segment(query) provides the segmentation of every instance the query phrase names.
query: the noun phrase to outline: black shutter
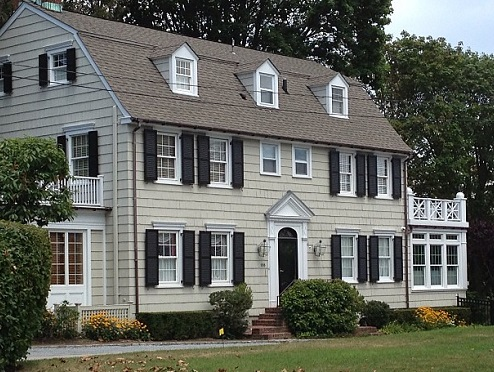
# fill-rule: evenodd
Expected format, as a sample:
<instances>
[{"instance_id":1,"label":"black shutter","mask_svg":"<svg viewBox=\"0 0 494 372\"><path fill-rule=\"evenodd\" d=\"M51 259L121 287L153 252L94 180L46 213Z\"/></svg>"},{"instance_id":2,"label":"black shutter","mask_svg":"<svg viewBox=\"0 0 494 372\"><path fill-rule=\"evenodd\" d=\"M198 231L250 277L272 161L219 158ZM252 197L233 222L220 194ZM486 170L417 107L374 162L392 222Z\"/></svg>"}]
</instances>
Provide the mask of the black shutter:
<instances>
[{"instance_id":1,"label":"black shutter","mask_svg":"<svg viewBox=\"0 0 494 372\"><path fill-rule=\"evenodd\" d=\"M211 284L211 233L206 231L200 231L199 234L199 285L203 287Z\"/></svg>"},{"instance_id":2,"label":"black shutter","mask_svg":"<svg viewBox=\"0 0 494 372\"><path fill-rule=\"evenodd\" d=\"M245 240L243 232L235 232L233 235L233 284L237 285L244 282L245 270L244 264L245 248L244 240Z\"/></svg>"},{"instance_id":3,"label":"black shutter","mask_svg":"<svg viewBox=\"0 0 494 372\"><path fill-rule=\"evenodd\" d=\"M330 195L337 195L340 191L340 171L339 156L339 152L333 149L329 151L330 173Z\"/></svg>"},{"instance_id":4,"label":"black shutter","mask_svg":"<svg viewBox=\"0 0 494 372\"><path fill-rule=\"evenodd\" d=\"M209 137L198 135L197 140L198 149L197 147L198 157L198 185L206 185L210 183L210 167L209 150L210 152L209 145Z\"/></svg>"},{"instance_id":5,"label":"black shutter","mask_svg":"<svg viewBox=\"0 0 494 372\"><path fill-rule=\"evenodd\" d=\"M146 229L145 252L145 261L146 265L145 270L145 283L146 287L155 286L159 284L158 271L158 231L154 230Z\"/></svg>"},{"instance_id":6,"label":"black shutter","mask_svg":"<svg viewBox=\"0 0 494 372\"><path fill-rule=\"evenodd\" d=\"M398 282L399 281L403 281L403 263L402 242L402 237L394 237L394 280Z\"/></svg>"},{"instance_id":7,"label":"black shutter","mask_svg":"<svg viewBox=\"0 0 494 372\"><path fill-rule=\"evenodd\" d=\"M89 165L89 177L97 177L99 173L98 158L98 131L89 131L88 134L88 139Z\"/></svg>"},{"instance_id":8,"label":"black shutter","mask_svg":"<svg viewBox=\"0 0 494 372\"><path fill-rule=\"evenodd\" d=\"M379 258L378 237L376 236L371 236L369 239L369 256L370 266L369 264L370 272L370 281L373 282L377 282L379 279Z\"/></svg>"},{"instance_id":9,"label":"black shutter","mask_svg":"<svg viewBox=\"0 0 494 372\"><path fill-rule=\"evenodd\" d=\"M75 81L76 79L76 55L75 48L70 48L66 50L67 66L67 73L66 77L68 81Z\"/></svg>"},{"instance_id":10,"label":"black shutter","mask_svg":"<svg viewBox=\"0 0 494 372\"><path fill-rule=\"evenodd\" d=\"M57 144L59 148L61 148L66 154L66 145L67 139L65 135L61 135L57 137Z\"/></svg>"},{"instance_id":11,"label":"black shutter","mask_svg":"<svg viewBox=\"0 0 494 372\"><path fill-rule=\"evenodd\" d=\"M182 184L194 184L194 135L192 134L183 133L181 136L181 153L182 175Z\"/></svg>"},{"instance_id":12,"label":"black shutter","mask_svg":"<svg viewBox=\"0 0 494 372\"><path fill-rule=\"evenodd\" d=\"M244 185L244 173L243 150L243 141L238 139L233 139L232 142L232 186L235 188L242 188Z\"/></svg>"},{"instance_id":13,"label":"black shutter","mask_svg":"<svg viewBox=\"0 0 494 372\"><path fill-rule=\"evenodd\" d=\"M3 63L2 69L3 71L3 92L7 94L11 93L13 89L12 80L12 64L11 62L10 62Z\"/></svg>"},{"instance_id":14,"label":"black shutter","mask_svg":"<svg viewBox=\"0 0 494 372\"><path fill-rule=\"evenodd\" d=\"M363 154L357 154L356 157L356 195L360 197L366 196L365 195L366 190L365 181L365 155Z\"/></svg>"},{"instance_id":15,"label":"black shutter","mask_svg":"<svg viewBox=\"0 0 494 372\"><path fill-rule=\"evenodd\" d=\"M358 278L357 276L358 281L362 283L367 281L367 238L368 237L359 235L358 238Z\"/></svg>"},{"instance_id":16,"label":"black shutter","mask_svg":"<svg viewBox=\"0 0 494 372\"><path fill-rule=\"evenodd\" d=\"M39 85L43 87L47 86L49 81L48 80L48 56L46 53L44 54L39 55Z\"/></svg>"},{"instance_id":17,"label":"black shutter","mask_svg":"<svg viewBox=\"0 0 494 372\"><path fill-rule=\"evenodd\" d=\"M342 278L341 255L341 236L339 235L332 235L331 238L331 248L332 270L332 278L335 279L340 279Z\"/></svg>"},{"instance_id":18,"label":"black shutter","mask_svg":"<svg viewBox=\"0 0 494 372\"><path fill-rule=\"evenodd\" d=\"M157 180L157 131L150 129L144 129L144 181L153 181Z\"/></svg>"},{"instance_id":19,"label":"black shutter","mask_svg":"<svg viewBox=\"0 0 494 372\"><path fill-rule=\"evenodd\" d=\"M182 244L183 242L183 286L194 286L195 282L195 231L184 230Z\"/></svg>"},{"instance_id":20,"label":"black shutter","mask_svg":"<svg viewBox=\"0 0 494 372\"><path fill-rule=\"evenodd\" d=\"M392 157L392 195L394 199L398 199L401 198L401 159L399 158L394 157L393 159Z\"/></svg>"},{"instance_id":21,"label":"black shutter","mask_svg":"<svg viewBox=\"0 0 494 372\"><path fill-rule=\"evenodd\" d=\"M378 195L377 176L377 157L374 155L368 155L368 196L371 197L375 197Z\"/></svg>"}]
</instances>

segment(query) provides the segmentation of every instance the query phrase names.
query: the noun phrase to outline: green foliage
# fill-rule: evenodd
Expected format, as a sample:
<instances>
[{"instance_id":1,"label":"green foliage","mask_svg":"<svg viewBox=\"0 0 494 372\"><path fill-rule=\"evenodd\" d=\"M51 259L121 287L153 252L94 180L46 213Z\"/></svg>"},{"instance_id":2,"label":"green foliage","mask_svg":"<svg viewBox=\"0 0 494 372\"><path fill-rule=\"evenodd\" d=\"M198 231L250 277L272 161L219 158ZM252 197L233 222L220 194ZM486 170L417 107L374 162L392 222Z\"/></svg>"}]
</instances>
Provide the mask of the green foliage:
<instances>
[{"instance_id":1,"label":"green foliage","mask_svg":"<svg viewBox=\"0 0 494 372\"><path fill-rule=\"evenodd\" d=\"M15 364L17 360L24 358L31 343L41 326L50 284L51 256L51 248L47 231L34 226L28 226L12 222L0 221L0 359L0 370Z\"/></svg>"},{"instance_id":2,"label":"green foliage","mask_svg":"<svg viewBox=\"0 0 494 372\"><path fill-rule=\"evenodd\" d=\"M68 301L63 301L63 303L57 307L55 311L52 311L47 309L44 311L42 324L37 338L62 339L72 339L78 336L77 328L77 324L79 316L78 312L74 307L70 307Z\"/></svg>"},{"instance_id":3,"label":"green foliage","mask_svg":"<svg viewBox=\"0 0 494 372\"><path fill-rule=\"evenodd\" d=\"M194 312L178 312L156 313L140 313L135 316L140 322L146 325L153 340L181 340L213 337L216 333L215 328L215 322L213 318L213 312L209 311L198 311Z\"/></svg>"},{"instance_id":4,"label":"green foliage","mask_svg":"<svg viewBox=\"0 0 494 372\"><path fill-rule=\"evenodd\" d=\"M355 288L341 280L326 281L321 279L312 279L310 280L298 280L281 296L281 305L284 317L290 329L295 335L308 337L323 336L330 336L340 334L345 334L353 332L357 325L358 313L362 309L363 299Z\"/></svg>"},{"instance_id":5,"label":"green foliage","mask_svg":"<svg viewBox=\"0 0 494 372\"><path fill-rule=\"evenodd\" d=\"M121 319L107 315L104 311L103 312L90 316L89 320L83 323L82 330L86 337L93 340L104 341L112 341L121 339L138 340L146 341L150 339L150 335L146 325L135 319Z\"/></svg>"},{"instance_id":6,"label":"green foliage","mask_svg":"<svg viewBox=\"0 0 494 372\"><path fill-rule=\"evenodd\" d=\"M395 320L387 324L381 328L381 333L386 334L396 334L413 332L420 331L421 329L417 324L413 323L412 324L406 323L401 323Z\"/></svg>"},{"instance_id":7,"label":"green foliage","mask_svg":"<svg viewBox=\"0 0 494 372\"><path fill-rule=\"evenodd\" d=\"M73 218L72 200L69 189L65 187L53 187L61 180L66 180L69 175L68 163L64 152L57 145L53 139L31 138L16 138L14 139L7 139L0 142L0 194L2 198L0 205L0 219L26 223L35 223L39 226L44 226L51 222L58 222Z\"/></svg>"},{"instance_id":8,"label":"green foliage","mask_svg":"<svg viewBox=\"0 0 494 372\"><path fill-rule=\"evenodd\" d=\"M223 328L225 337L230 338L239 338L243 336L248 326L248 310L252 307L253 299L251 290L244 282L233 289L234 290L225 290L211 293L209 297L210 303L213 307L213 316L216 322L217 329Z\"/></svg>"},{"instance_id":9,"label":"green foliage","mask_svg":"<svg viewBox=\"0 0 494 372\"><path fill-rule=\"evenodd\" d=\"M393 309L391 313L391 321L395 323L406 325L414 325L418 327L420 326L420 323L416 316L416 308L410 308L406 309ZM471 324L471 309L464 307L443 307L434 309L439 310L447 311L451 315L455 317L458 321L467 324Z\"/></svg>"},{"instance_id":10,"label":"green foliage","mask_svg":"<svg viewBox=\"0 0 494 372\"><path fill-rule=\"evenodd\" d=\"M390 320L392 311L387 303L380 301L372 300L365 303L362 310L362 315L365 319L367 325L376 327L379 329L386 325Z\"/></svg>"}]
</instances>

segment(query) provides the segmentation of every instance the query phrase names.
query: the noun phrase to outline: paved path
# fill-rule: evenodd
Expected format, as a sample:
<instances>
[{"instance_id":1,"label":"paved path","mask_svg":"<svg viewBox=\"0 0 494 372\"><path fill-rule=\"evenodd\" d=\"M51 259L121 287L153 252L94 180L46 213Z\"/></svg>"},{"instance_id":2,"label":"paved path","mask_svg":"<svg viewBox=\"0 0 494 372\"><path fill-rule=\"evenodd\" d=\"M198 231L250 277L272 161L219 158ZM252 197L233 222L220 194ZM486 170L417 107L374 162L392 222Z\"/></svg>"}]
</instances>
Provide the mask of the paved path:
<instances>
[{"instance_id":1,"label":"paved path","mask_svg":"<svg viewBox=\"0 0 494 372\"><path fill-rule=\"evenodd\" d=\"M294 342L295 338L288 340L275 340L265 341L243 340L207 341L189 342L157 342L113 343L99 343L83 345L37 345L30 348L27 360L76 357L97 355L114 354L149 351L199 349L229 347L242 347L277 344L288 342Z\"/></svg>"}]
</instances>

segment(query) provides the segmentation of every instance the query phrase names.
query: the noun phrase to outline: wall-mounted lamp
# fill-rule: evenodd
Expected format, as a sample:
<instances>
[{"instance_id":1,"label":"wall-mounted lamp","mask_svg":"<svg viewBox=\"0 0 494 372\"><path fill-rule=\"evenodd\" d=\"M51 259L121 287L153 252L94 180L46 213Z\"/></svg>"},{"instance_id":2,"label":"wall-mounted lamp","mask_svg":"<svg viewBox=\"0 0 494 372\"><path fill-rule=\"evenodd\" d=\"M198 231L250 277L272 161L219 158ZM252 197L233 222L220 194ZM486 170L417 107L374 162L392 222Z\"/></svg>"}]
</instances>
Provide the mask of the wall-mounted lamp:
<instances>
[{"instance_id":1,"label":"wall-mounted lamp","mask_svg":"<svg viewBox=\"0 0 494 372\"><path fill-rule=\"evenodd\" d=\"M265 238L257 247L257 249L259 257L264 257L267 255L269 247L267 242Z\"/></svg>"},{"instance_id":2,"label":"wall-mounted lamp","mask_svg":"<svg viewBox=\"0 0 494 372\"><path fill-rule=\"evenodd\" d=\"M320 241L313 246L314 255L318 257L322 256L324 255L326 250L326 246L322 244L322 240L318 240Z\"/></svg>"}]
</instances>

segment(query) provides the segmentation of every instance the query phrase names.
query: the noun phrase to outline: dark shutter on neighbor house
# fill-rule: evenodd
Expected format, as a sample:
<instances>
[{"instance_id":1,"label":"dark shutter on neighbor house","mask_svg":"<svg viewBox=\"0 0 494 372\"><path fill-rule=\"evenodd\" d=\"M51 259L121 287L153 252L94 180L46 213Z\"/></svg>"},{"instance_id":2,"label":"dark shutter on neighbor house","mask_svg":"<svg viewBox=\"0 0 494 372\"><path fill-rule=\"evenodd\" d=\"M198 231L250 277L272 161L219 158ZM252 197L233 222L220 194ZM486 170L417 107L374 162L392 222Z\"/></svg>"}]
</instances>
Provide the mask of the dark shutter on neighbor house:
<instances>
[{"instance_id":1,"label":"dark shutter on neighbor house","mask_svg":"<svg viewBox=\"0 0 494 372\"><path fill-rule=\"evenodd\" d=\"M209 137L198 135L197 140L198 150L197 148L198 156L198 185L206 185L210 183L210 170L209 147Z\"/></svg>"},{"instance_id":2,"label":"dark shutter on neighbor house","mask_svg":"<svg viewBox=\"0 0 494 372\"><path fill-rule=\"evenodd\" d=\"M75 48L70 48L66 50L67 66L67 75L66 77L68 81L75 81L76 79L76 53Z\"/></svg>"},{"instance_id":3,"label":"dark shutter on neighbor house","mask_svg":"<svg viewBox=\"0 0 494 372\"><path fill-rule=\"evenodd\" d=\"M330 195L337 195L340 191L340 173L339 156L339 152L333 149L331 149L329 153L330 171Z\"/></svg>"},{"instance_id":4,"label":"dark shutter on neighbor house","mask_svg":"<svg viewBox=\"0 0 494 372\"><path fill-rule=\"evenodd\" d=\"M394 237L394 280L397 281L403 281L403 263L402 242L402 237Z\"/></svg>"},{"instance_id":5,"label":"dark shutter on neighbor house","mask_svg":"<svg viewBox=\"0 0 494 372\"><path fill-rule=\"evenodd\" d=\"M144 129L144 181L153 181L157 180L157 131L150 129Z\"/></svg>"},{"instance_id":6,"label":"dark shutter on neighbor house","mask_svg":"<svg viewBox=\"0 0 494 372\"><path fill-rule=\"evenodd\" d=\"M392 157L392 195L394 199L398 199L401 198L401 159L399 158L394 157L393 159Z\"/></svg>"},{"instance_id":7,"label":"dark shutter on neighbor house","mask_svg":"<svg viewBox=\"0 0 494 372\"><path fill-rule=\"evenodd\" d=\"M370 282L377 282L379 279L379 259L378 236L371 236L369 239L369 260Z\"/></svg>"},{"instance_id":8,"label":"dark shutter on neighbor house","mask_svg":"<svg viewBox=\"0 0 494 372\"><path fill-rule=\"evenodd\" d=\"M366 190L365 179L365 155L363 154L357 154L356 157L356 195L360 197L366 196L365 195Z\"/></svg>"},{"instance_id":9,"label":"dark shutter on neighbor house","mask_svg":"<svg viewBox=\"0 0 494 372\"><path fill-rule=\"evenodd\" d=\"M368 196L371 197L375 197L378 195L377 178L377 157L374 155L368 155Z\"/></svg>"},{"instance_id":10,"label":"dark shutter on neighbor house","mask_svg":"<svg viewBox=\"0 0 494 372\"><path fill-rule=\"evenodd\" d=\"M98 131L89 131L88 134L88 138L89 166L89 177L97 177L99 173L98 156Z\"/></svg>"},{"instance_id":11,"label":"dark shutter on neighbor house","mask_svg":"<svg viewBox=\"0 0 494 372\"><path fill-rule=\"evenodd\" d=\"M48 85L48 56L46 53L44 54L39 55L39 85L43 87Z\"/></svg>"},{"instance_id":12,"label":"dark shutter on neighbor house","mask_svg":"<svg viewBox=\"0 0 494 372\"><path fill-rule=\"evenodd\" d=\"M182 184L194 184L194 134L183 133L181 136L181 150L182 180Z\"/></svg>"},{"instance_id":13,"label":"dark shutter on neighbor house","mask_svg":"<svg viewBox=\"0 0 494 372\"><path fill-rule=\"evenodd\" d=\"M5 62L2 67L3 73L3 92L7 94L11 93L13 89L12 80L12 63L10 62Z\"/></svg>"},{"instance_id":14,"label":"dark shutter on neighbor house","mask_svg":"<svg viewBox=\"0 0 494 372\"><path fill-rule=\"evenodd\" d=\"M357 276L358 281L362 283L367 281L367 237L365 236L359 235L358 238L358 248L357 253L358 265L358 278Z\"/></svg>"},{"instance_id":15,"label":"dark shutter on neighbor house","mask_svg":"<svg viewBox=\"0 0 494 372\"><path fill-rule=\"evenodd\" d=\"M195 231L184 230L183 233L183 282L182 280L184 286L194 286L195 282Z\"/></svg>"},{"instance_id":16,"label":"dark shutter on neighbor house","mask_svg":"<svg viewBox=\"0 0 494 372\"><path fill-rule=\"evenodd\" d=\"M158 231L156 230L147 229L145 239L145 283L146 287L155 286L159 284L158 271Z\"/></svg>"},{"instance_id":17,"label":"dark shutter on neighbor house","mask_svg":"<svg viewBox=\"0 0 494 372\"><path fill-rule=\"evenodd\" d=\"M332 271L332 279L342 279L341 254L341 235L331 235L331 249Z\"/></svg>"},{"instance_id":18,"label":"dark shutter on neighbor house","mask_svg":"<svg viewBox=\"0 0 494 372\"><path fill-rule=\"evenodd\" d=\"M237 285L243 283L245 279L244 278L245 275L244 270L244 258L245 254L244 239L244 232L235 232L233 235L233 284Z\"/></svg>"},{"instance_id":19,"label":"dark shutter on neighbor house","mask_svg":"<svg viewBox=\"0 0 494 372\"><path fill-rule=\"evenodd\" d=\"M243 141L238 139L233 139L232 142L232 186L235 188L242 188L244 185L244 173L243 150Z\"/></svg>"},{"instance_id":20,"label":"dark shutter on neighbor house","mask_svg":"<svg viewBox=\"0 0 494 372\"><path fill-rule=\"evenodd\" d=\"M66 145L67 139L65 135L62 135L57 137L57 144L59 148L61 148L66 154Z\"/></svg>"},{"instance_id":21,"label":"dark shutter on neighbor house","mask_svg":"<svg viewBox=\"0 0 494 372\"><path fill-rule=\"evenodd\" d=\"M206 231L200 231L199 234L199 286L208 286L211 282L211 233Z\"/></svg>"}]
</instances>

